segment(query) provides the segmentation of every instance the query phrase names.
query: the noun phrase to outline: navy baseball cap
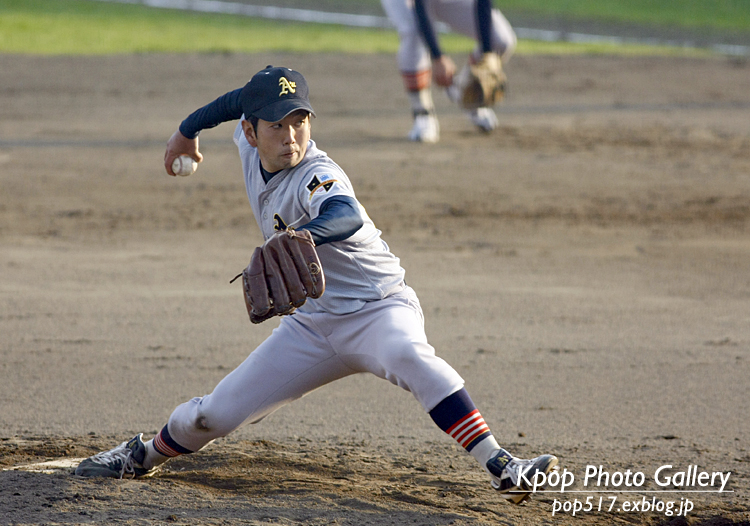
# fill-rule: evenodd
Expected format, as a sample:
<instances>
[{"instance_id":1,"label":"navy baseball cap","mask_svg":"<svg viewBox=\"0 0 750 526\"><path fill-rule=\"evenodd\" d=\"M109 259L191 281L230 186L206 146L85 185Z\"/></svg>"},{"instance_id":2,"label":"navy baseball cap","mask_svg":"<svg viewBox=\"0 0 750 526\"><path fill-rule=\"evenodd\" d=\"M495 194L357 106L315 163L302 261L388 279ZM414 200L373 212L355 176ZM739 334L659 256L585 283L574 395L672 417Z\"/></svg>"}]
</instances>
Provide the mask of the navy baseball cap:
<instances>
[{"instance_id":1,"label":"navy baseball cap","mask_svg":"<svg viewBox=\"0 0 750 526\"><path fill-rule=\"evenodd\" d=\"M296 110L305 110L315 115L308 98L308 85L302 74L292 69L281 67L269 66L254 75L241 91L240 102L246 119L253 116L268 122L278 122Z\"/></svg>"}]
</instances>

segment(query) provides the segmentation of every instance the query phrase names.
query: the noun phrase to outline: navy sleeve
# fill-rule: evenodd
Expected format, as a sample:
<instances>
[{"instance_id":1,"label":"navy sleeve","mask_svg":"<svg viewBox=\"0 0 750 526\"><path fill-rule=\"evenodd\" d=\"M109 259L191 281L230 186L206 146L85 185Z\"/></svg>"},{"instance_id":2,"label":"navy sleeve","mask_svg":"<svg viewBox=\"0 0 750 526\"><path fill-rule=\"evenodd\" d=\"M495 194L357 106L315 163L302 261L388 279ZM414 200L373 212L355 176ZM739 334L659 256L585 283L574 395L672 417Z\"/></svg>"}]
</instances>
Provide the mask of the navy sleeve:
<instances>
[{"instance_id":1,"label":"navy sleeve","mask_svg":"<svg viewBox=\"0 0 750 526\"><path fill-rule=\"evenodd\" d=\"M426 11L425 4L425 0L415 0L414 4L414 8L417 20L417 25L424 41L428 48L432 59L436 59L442 56L442 52L439 45L433 25Z\"/></svg>"},{"instance_id":2,"label":"navy sleeve","mask_svg":"<svg viewBox=\"0 0 750 526\"><path fill-rule=\"evenodd\" d=\"M346 239L355 233L363 226L364 222L361 216L358 203L352 196L337 195L326 199L321 205L318 216L306 224L295 228L299 230L308 230L312 235L314 242L318 246L323 244Z\"/></svg>"},{"instance_id":3,"label":"navy sleeve","mask_svg":"<svg viewBox=\"0 0 750 526\"><path fill-rule=\"evenodd\" d=\"M476 0L476 10L477 32L480 37L480 41L483 53L487 53L492 51L491 42L492 18L492 5L491 0Z\"/></svg>"},{"instance_id":4,"label":"navy sleeve","mask_svg":"<svg viewBox=\"0 0 750 526\"><path fill-rule=\"evenodd\" d=\"M179 126L179 130L187 139L193 139L198 136L201 130L215 127L224 122L240 119L243 113L240 102L240 93L243 88L238 88L223 95L189 115Z\"/></svg>"}]
</instances>

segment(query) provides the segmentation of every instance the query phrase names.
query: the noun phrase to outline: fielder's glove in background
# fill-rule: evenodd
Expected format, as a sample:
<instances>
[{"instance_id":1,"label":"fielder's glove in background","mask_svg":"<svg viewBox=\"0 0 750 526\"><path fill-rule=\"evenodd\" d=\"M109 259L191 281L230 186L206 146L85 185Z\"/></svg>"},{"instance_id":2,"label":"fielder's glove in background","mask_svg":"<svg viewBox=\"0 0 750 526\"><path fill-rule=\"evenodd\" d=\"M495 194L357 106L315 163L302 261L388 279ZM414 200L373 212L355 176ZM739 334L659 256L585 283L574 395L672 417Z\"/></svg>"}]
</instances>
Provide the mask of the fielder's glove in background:
<instances>
[{"instance_id":1,"label":"fielder's glove in background","mask_svg":"<svg viewBox=\"0 0 750 526\"><path fill-rule=\"evenodd\" d=\"M308 297L319 298L325 290L325 278L310 232L305 230L297 231L289 229L276 233L265 242L263 246L256 248L249 264L242 273L232 280L242 276L245 302L251 323L260 323L272 317L291 314L299 307L303 305Z\"/></svg>"},{"instance_id":2,"label":"fielder's glove in background","mask_svg":"<svg viewBox=\"0 0 750 526\"><path fill-rule=\"evenodd\" d=\"M499 102L504 97L507 79L502 69L500 57L495 53L485 53L477 64L467 64L457 77L455 85L457 101L466 109L476 109L480 107L490 107Z\"/></svg>"}]
</instances>

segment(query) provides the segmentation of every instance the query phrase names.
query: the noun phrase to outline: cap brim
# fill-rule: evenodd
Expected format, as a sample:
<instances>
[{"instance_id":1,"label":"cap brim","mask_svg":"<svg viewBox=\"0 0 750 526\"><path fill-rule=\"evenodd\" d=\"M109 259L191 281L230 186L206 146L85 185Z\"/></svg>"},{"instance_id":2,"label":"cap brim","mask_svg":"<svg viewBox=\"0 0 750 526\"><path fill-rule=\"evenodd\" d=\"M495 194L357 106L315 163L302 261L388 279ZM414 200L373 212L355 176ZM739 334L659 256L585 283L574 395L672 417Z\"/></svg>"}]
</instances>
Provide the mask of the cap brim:
<instances>
[{"instance_id":1,"label":"cap brim","mask_svg":"<svg viewBox=\"0 0 750 526\"><path fill-rule=\"evenodd\" d=\"M315 113L310 104L298 99L287 99L285 100L281 100L267 106L253 113L253 115L265 121L272 122L276 122L280 121L293 112L299 110L304 110L309 112L315 117Z\"/></svg>"}]
</instances>

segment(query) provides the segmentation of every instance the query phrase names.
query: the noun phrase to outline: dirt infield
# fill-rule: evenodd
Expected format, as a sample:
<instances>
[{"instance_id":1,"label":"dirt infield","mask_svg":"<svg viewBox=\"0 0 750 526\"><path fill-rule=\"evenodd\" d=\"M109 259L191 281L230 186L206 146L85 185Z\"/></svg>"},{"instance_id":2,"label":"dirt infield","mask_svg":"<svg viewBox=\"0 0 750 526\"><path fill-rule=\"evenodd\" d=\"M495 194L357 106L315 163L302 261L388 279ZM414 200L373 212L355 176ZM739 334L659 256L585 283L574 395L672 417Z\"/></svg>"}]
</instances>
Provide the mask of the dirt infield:
<instances>
[{"instance_id":1,"label":"dirt infield","mask_svg":"<svg viewBox=\"0 0 750 526\"><path fill-rule=\"evenodd\" d=\"M500 109L501 129L489 136L476 132L458 109L437 94L443 141L434 146L404 142L411 121L393 56L217 55L193 56L150 55L86 58L0 56L0 463L0 524L455 524L750 524L750 133L750 64L722 59L518 56L509 64L510 96ZM23 465L84 457L142 432L151 437L180 402L206 393L271 331L276 322L251 326L237 284L229 284L260 240L245 194L230 123L201 134L204 162L191 178L168 178L161 167L164 144L182 118L195 108L240 85L265 64L288 65L306 74L317 113L312 137L349 173L361 201L406 269L407 279L420 295L432 344L460 373L500 443L522 457L551 451L575 478L574 493L543 493L519 508L502 503L471 459L438 430L409 394L369 376L358 375L330 385L189 457L179 458L151 480L77 480L65 466L44 474ZM691 469L732 474L722 493L713 486L658 485L656 471L667 464L673 474ZM644 473L644 483L635 487L582 485L588 467L611 473ZM556 506L589 498L604 508L552 514ZM687 517L666 514L665 502L689 502L694 506ZM626 512L624 502L641 502L639 510Z\"/></svg>"}]
</instances>

